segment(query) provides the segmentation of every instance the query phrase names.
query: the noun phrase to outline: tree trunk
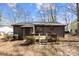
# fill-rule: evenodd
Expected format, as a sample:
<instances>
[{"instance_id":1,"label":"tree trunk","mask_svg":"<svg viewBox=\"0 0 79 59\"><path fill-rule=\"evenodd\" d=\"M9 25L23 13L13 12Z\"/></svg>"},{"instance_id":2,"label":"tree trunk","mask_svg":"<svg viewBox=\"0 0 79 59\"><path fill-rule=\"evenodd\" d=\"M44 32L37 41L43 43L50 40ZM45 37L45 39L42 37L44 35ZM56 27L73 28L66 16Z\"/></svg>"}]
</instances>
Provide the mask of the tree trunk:
<instances>
[{"instance_id":1,"label":"tree trunk","mask_svg":"<svg viewBox=\"0 0 79 59\"><path fill-rule=\"evenodd\" d=\"M77 7L77 32L79 35L79 3L76 3Z\"/></svg>"}]
</instances>

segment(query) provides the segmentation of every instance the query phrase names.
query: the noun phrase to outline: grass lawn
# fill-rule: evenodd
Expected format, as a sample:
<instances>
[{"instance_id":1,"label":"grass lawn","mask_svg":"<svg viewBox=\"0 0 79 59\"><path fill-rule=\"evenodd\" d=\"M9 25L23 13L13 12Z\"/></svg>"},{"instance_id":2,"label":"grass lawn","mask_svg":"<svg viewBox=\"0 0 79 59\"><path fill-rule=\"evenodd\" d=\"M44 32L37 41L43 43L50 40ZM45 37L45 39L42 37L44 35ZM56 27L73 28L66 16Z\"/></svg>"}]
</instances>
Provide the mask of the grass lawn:
<instances>
[{"instance_id":1,"label":"grass lawn","mask_svg":"<svg viewBox=\"0 0 79 59\"><path fill-rule=\"evenodd\" d=\"M23 42L24 41L11 41L13 42L8 41L6 42L0 42L0 55L13 56L29 56L27 55L32 56L54 56L54 55L58 56L65 55L65 56L70 55L68 56L73 55L79 55L79 42L74 42L76 41L70 42L63 42L59 41L58 44L53 43L49 43L46 45L37 44L37 43L32 45L26 46L20 46L19 44ZM59 38L62 40L78 40L79 37L77 36L73 36L71 37L70 35L66 35L66 37L64 38Z\"/></svg>"}]
</instances>

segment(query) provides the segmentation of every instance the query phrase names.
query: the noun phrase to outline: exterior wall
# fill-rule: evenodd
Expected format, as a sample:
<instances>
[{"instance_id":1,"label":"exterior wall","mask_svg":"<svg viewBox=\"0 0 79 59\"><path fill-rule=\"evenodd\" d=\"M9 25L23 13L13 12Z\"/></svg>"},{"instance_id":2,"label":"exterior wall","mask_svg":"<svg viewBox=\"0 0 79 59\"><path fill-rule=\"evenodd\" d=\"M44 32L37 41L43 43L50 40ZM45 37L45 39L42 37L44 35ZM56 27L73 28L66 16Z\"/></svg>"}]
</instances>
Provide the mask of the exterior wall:
<instances>
[{"instance_id":1,"label":"exterior wall","mask_svg":"<svg viewBox=\"0 0 79 59\"><path fill-rule=\"evenodd\" d=\"M44 26L35 26L35 33L36 33L44 34L45 30L44 32L45 29Z\"/></svg>"},{"instance_id":2,"label":"exterior wall","mask_svg":"<svg viewBox=\"0 0 79 59\"><path fill-rule=\"evenodd\" d=\"M56 32L58 36L64 37L65 33L64 35L64 26L54 26L53 29L51 29L52 34L54 32L55 34Z\"/></svg>"},{"instance_id":3,"label":"exterior wall","mask_svg":"<svg viewBox=\"0 0 79 59\"><path fill-rule=\"evenodd\" d=\"M56 33L58 36L64 37L65 34L64 34L64 26L35 26L35 33L42 33L44 36L47 33L51 32L51 33ZM13 26L13 29L14 29L14 34L18 34L19 35L19 38L23 38L23 36L25 36L31 34L33 32L33 28L22 28L20 26ZM25 29L25 31L23 29ZM23 32L24 31L24 32Z\"/></svg>"},{"instance_id":4,"label":"exterior wall","mask_svg":"<svg viewBox=\"0 0 79 59\"><path fill-rule=\"evenodd\" d=\"M35 29L36 34L37 33L40 33L45 34L50 32L51 33L55 33L59 36L64 37L64 26L35 26L36 31Z\"/></svg>"},{"instance_id":5,"label":"exterior wall","mask_svg":"<svg viewBox=\"0 0 79 59\"><path fill-rule=\"evenodd\" d=\"M18 36L21 40L22 36L22 28L19 26L15 26L13 27L14 29L14 34L18 34Z\"/></svg>"},{"instance_id":6,"label":"exterior wall","mask_svg":"<svg viewBox=\"0 0 79 59\"><path fill-rule=\"evenodd\" d=\"M26 27L22 28L19 26L14 26L14 34L18 34L20 40L21 38L22 40L23 36L25 36L29 35L33 32L33 28L24 28Z\"/></svg>"},{"instance_id":7,"label":"exterior wall","mask_svg":"<svg viewBox=\"0 0 79 59\"><path fill-rule=\"evenodd\" d=\"M22 28L22 30L23 36L27 36L31 34L32 34L33 30L33 28L29 27L31 28L29 28L25 27L27 28Z\"/></svg>"}]
</instances>

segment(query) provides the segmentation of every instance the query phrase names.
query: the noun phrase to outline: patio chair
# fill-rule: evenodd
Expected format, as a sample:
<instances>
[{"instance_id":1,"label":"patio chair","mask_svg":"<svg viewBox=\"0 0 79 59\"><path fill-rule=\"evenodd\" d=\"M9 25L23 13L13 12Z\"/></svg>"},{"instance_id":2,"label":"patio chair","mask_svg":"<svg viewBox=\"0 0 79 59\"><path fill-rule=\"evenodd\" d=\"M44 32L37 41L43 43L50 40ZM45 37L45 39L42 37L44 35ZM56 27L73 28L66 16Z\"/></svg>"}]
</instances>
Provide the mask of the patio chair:
<instances>
[{"instance_id":1,"label":"patio chair","mask_svg":"<svg viewBox=\"0 0 79 59\"><path fill-rule=\"evenodd\" d=\"M48 36L48 40L49 42L53 41L57 41L58 39L58 37L56 33L50 33Z\"/></svg>"}]
</instances>

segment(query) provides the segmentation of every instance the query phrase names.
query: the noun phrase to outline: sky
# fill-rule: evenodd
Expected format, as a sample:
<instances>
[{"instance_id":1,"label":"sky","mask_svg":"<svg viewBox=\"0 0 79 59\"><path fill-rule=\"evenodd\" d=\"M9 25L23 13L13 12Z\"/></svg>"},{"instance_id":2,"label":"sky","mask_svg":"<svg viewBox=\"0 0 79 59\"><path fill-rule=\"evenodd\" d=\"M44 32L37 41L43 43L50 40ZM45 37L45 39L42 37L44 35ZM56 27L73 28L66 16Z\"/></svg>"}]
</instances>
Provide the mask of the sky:
<instances>
[{"instance_id":1,"label":"sky","mask_svg":"<svg viewBox=\"0 0 79 59\"><path fill-rule=\"evenodd\" d=\"M30 10L28 11L32 11L31 12L30 16L36 21L38 21L38 17L37 14L38 16L37 11L41 8L39 7L43 4L41 3L24 3L10 4L4 3L0 3L0 11L2 11L3 18L4 22L3 20L4 23L10 21L11 21L12 17L11 16L12 9L13 7L16 8L16 9L20 8ZM63 3L58 3L56 4L58 8L59 7L61 8L57 10L57 21L63 23L64 25L64 21L61 15L64 13L62 6L66 5ZM75 19L76 17L74 14L72 18L72 14L70 15L71 19ZM14 9L15 13L17 11Z\"/></svg>"}]
</instances>

